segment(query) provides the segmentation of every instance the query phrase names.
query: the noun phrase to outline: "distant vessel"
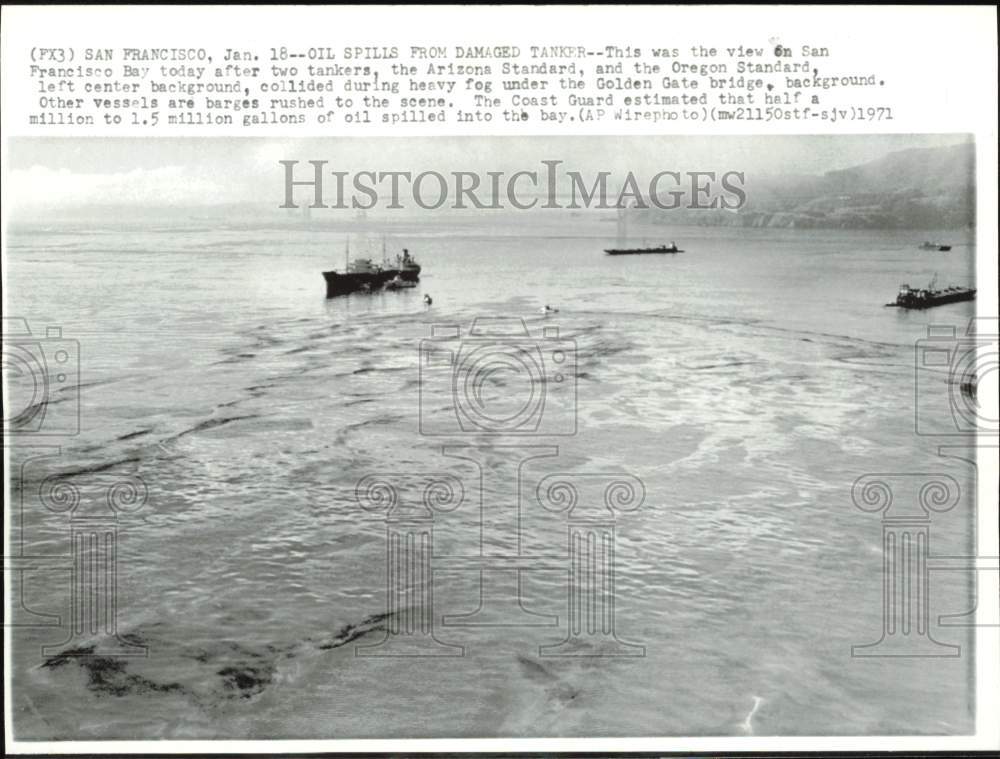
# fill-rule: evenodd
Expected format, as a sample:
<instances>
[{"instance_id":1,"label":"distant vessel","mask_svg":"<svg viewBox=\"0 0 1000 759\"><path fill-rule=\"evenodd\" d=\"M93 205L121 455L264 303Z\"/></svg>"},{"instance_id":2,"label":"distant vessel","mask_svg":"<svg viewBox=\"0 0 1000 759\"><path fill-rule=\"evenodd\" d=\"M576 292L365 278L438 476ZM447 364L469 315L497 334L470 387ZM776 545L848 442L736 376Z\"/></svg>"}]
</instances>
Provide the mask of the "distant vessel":
<instances>
[{"instance_id":1,"label":"distant vessel","mask_svg":"<svg viewBox=\"0 0 1000 759\"><path fill-rule=\"evenodd\" d=\"M895 302L886 304L889 307L897 307L909 309L924 309L956 302L974 300L976 293L976 289L956 287L950 287L942 289L934 289L936 278L925 288L910 288L908 284L901 285Z\"/></svg>"},{"instance_id":2,"label":"distant vessel","mask_svg":"<svg viewBox=\"0 0 1000 759\"><path fill-rule=\"evenodd\" d=\"M670 245L662 245L653 247L631 248L620 248L604 249L608 255L629 255L652 254L677 254L675 253L685 252L674 243Z\"/></svg>"},{"instance_id":3,"label":"distant vessel","mask_svg":"<svg viewBox=\"0 0 1000 759\"><path fill-rule=\"evenodd\" d=\"M928 241L924 241L918 248L925 250L935 250L939 251L946 252L951 250L952 246Z\"/></svg>"},{"instance_id":4,"label":"distant vessel","mask_svg":"<svg viewBox=\"0 0 1000 759\"><path fill-rule=\"evenodd\" d=\"M392 265L383 256L383 264L374 264L370 258L360 258L350 261L349 246L345 251L345 265L343 273L333 270L323 272L326 285L326 297L330 298L356 292L370 292L383 288L391 282L402 283L388 289L396 289L415 286L422 268L405 248Z\"/></svg>"}]
</instances>

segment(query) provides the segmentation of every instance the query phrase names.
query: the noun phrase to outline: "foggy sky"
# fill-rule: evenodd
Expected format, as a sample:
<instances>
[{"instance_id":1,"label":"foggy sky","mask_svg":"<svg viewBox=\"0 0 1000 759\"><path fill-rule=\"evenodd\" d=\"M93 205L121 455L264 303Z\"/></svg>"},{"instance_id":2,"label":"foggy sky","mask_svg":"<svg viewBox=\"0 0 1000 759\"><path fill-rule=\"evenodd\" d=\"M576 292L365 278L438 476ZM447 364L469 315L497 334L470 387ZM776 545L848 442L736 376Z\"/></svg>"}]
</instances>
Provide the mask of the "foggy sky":
<instances>
[{"instance_id":1,"label":"foggy sky","mask_svg":"<svg viewBox=\"0 0 1000 759\"><path fill-rule=\"evenodd\" d=\"M822 173L866 163L898 150L943 146L972 141L970 136L934 135L545 137L274 139L240 138L17 138L9 141L7 198L14 209L41 209L97 204L119 204L140 206L280 202L284 171L278 160L328 160L330 171L478 171L541 170L541 160L562 160L564 169L593 175L600 171L649 175L661 171L741 171L750 176Z\"/></svg>"}]
</instances>

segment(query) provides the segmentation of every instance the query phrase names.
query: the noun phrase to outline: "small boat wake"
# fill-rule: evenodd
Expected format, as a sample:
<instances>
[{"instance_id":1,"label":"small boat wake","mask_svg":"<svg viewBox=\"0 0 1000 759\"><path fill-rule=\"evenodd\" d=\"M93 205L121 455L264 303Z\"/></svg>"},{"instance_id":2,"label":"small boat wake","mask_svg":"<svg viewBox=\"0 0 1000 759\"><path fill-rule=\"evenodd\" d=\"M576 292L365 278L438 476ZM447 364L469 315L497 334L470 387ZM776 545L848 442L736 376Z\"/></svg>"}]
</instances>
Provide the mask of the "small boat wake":
<instances>
[{"instance_id":1,"label":"small boat wake","mask_svg":"<svg viewBox=\"0 0 1000 759\"><path fill-rule=\"evenodd\" d=\"M763 698L755 695L753 697L753 704L751 709L741 725L741 728L746 735L754 735L754 731L752 721L754 716L760 707L764 702Z\"/></svg>"}]
</instances>

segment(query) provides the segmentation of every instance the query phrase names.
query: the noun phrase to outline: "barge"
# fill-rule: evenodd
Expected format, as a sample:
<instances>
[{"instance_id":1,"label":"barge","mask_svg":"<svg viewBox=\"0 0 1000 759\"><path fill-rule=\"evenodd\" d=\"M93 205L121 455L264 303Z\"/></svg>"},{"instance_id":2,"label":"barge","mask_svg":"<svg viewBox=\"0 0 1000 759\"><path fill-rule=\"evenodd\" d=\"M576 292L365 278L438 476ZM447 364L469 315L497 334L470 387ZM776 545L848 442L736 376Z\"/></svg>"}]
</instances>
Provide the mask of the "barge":
<instances>
[{"instance_id":1,"label":"barge","mask_svg":"<svg viewBox=\"0 0 1000 759\"><path fill-rule=\"evenodd\" d=\"M653 254L676 254L684 251L678 247L674 242L669 245L662 245L653 247L633 248L619 248L605 249L605 253L609 255L630 255Z\"/></svg>"},{"instance_id":2,"label":"barge","mask_svg":"<svg viewBox=\"0 0 1000 759\"><path fill-rule=\"evenodd\" d=\"M976 289L957 287L950 287L942 289L933 289L933 283L926 288L910 288L908 284L901 285L895 302L886 304L887 307L895 307L921 310L947 304L973 300L976 294Z\"/></svg>"}]
</instances>

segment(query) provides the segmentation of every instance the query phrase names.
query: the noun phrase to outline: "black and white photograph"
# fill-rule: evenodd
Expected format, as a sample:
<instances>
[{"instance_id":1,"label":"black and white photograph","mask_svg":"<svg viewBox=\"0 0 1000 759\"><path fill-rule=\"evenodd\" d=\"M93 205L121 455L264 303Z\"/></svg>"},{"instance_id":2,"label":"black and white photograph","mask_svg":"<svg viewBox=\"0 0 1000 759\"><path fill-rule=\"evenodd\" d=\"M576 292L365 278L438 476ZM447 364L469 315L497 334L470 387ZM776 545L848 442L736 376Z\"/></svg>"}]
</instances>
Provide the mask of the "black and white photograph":
<instances>
[{"instance_id":1,"label":"black and white photograph","mask_svg":"<svg viewBox=\"0 0 1000 759\"><path fill-rule=\"evenodd\" d=\"M566 739L858 739L961 739L983 731L985 638L999 630L997 557L982 553L982 521L996 512L998 334L996 285L982 279L985 233L995 236L996 215L983 217L982 138L973 131L893 131L890 123L868 133L705 133L480 135L207 135L21 134L4 138L3 359L6 734L25 752L102 744L223 747L229 742L402 741ZM39 82L83 84L41 47ZM614 108L639 79L626 77L614 94L566 113ZM226 48L227 65L247 66L246 56ZM375 62L389 51L346 53Z\"/></svg>"}]
</instances>

